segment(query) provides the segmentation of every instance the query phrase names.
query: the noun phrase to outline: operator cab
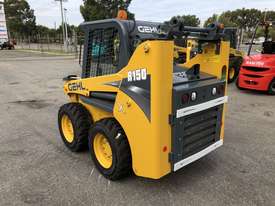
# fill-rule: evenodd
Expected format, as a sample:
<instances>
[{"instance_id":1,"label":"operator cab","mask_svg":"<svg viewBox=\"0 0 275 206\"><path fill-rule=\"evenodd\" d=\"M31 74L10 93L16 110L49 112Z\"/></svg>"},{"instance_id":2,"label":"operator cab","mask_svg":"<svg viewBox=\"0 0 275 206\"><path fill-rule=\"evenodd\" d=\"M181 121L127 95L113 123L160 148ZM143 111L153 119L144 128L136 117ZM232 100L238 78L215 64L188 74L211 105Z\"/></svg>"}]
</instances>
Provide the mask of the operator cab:
<instances>
[{"instance_id":1,"label":"operator cab","mask_svg":"<svg viewBox=\"0 0 275 206\"><path fill-rule=\"evenodd\" d=\"M82 78L86 78L91 77L107 75L116 73L126 66L138 45L148 40L162 40L173 39L176 46L182 47L186 46L187 37L191 36L198 41L196 53L200 53L204 44L208 42L215 42L218 44L222 36L226 36L226 34L219 32L220 28L214 24L206 28L197 28L179 25L181 24L173 20L172 25L155 22L139 21L115 19L108 19L106 20L102 20L83 23L81 26L85 33L86 38L84 44L83 67ZM180 63L175 60L175 64Z\"/></svg>"},{"instance_id":2,"label":"operator cab","mask_svg":"<svg viewBox=\"0 0 275 206\"><path fill-rule=\"evenodd\" d=\"M120 70L127 65L133 53L138 45L143 42L147 40L157 39L157 33L158 35L161 23L148 22L142 21L123 20L113 19L104 20L82 23L81 26L85 33L86 37L84 45L83 70L82 77L85 78L106 75L116 73Z\"/></svg>"}]
</instances>

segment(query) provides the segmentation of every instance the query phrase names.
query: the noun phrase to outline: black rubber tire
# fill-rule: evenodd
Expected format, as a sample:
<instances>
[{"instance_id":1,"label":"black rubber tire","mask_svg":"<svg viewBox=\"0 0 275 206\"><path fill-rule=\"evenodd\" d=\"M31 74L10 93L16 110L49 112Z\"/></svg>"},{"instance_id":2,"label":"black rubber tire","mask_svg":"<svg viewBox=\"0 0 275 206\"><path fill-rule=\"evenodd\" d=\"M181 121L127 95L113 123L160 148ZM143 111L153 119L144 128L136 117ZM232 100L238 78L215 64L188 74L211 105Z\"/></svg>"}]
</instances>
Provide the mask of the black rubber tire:
<instances>
[{"instance_id":1,"label":"black rubber tire","mask_svg":"<svg viewBox=\"0 0 275 206\"><path fill-rule=\"evenodd\" d=\"M272 95L275 95L275 77L271 82L269 86L268 93Z\"/></svg>"},{"instance_id":2,"label":"black rubber tire","mask_svg":"<svg viewBox=\"0 0 275 206\"><path fill-rule=\"evenodd\" d=\"M232 77L234 78L230 78L230 76L228 73L228 84L233 83L237 78L239 74L241 63L242 65L242 58L238 57L231 57L229 61L229 71L230 69L230 68L234 68L235 72L234 76Z\"/></svg>"},{"instance_id":3,"label":"black rubber tire","mask_svg":"<svg viewBox=\"0 0 275 206\"><path fill-rule=\"evenodd\" d=\"M58 114L58 124L61 137L65 145L73 152L78 152L88 148L88 138L89 128L91 127L92 121L90 114L84 106L79 103L67 103L60 107ZM66 140L63 133L62 129L61 122L62 117L64 114L68 116L72 123L74 131L74 138L72 142L71 143Z\"/></svg>"},{"instance_id":4,"label":"black rubber tire","mask_svg":"<svg viewBox=\"0 0 275 206\"><path fill-rule=\"evenodd\" d=\"M102 175L111 180L117 180L127 176L132 173L132 163L131 152L127 137L123 129L117 121L112 118L104 119L97 122L91 127L89 134L89 148L91 155L93 161L96 167ZM111 167L107 169L101 166L101 165L97 159L94 150L93 144L95 136L99 133L103 134L107 139L111 147L112 153L112 163Z\"/></svg>"}]
</instances>

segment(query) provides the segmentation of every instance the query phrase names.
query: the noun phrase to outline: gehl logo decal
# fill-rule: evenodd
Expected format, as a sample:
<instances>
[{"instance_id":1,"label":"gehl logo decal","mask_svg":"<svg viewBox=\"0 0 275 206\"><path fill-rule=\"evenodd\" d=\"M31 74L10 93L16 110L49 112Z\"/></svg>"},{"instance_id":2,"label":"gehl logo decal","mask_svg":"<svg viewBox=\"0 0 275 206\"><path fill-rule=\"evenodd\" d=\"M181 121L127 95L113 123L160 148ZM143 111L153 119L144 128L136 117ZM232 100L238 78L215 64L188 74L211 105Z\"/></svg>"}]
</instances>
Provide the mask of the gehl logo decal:
<instances>
[{"instance_id":1,"label":"gehl logo decal","mask_svg":"<svg viewBox=\"0 0 275 206\"><path fill-rule=\"evenodd\" d=\"M82 84L82 82L76 82L74 83L69 83L68 86L68 90L70 91L85 90L85 89Z\"/></svg>"},{"instance_id":2,"label":"gehl logo decal","mask_svg":"<svg viewBox=\"0 0 275 206\"><path fill-rule=\"evenodd\" d=\"M156 28L158 27L144 26L138 26L138 31L141 33L159 33L160 31Z\"/></svg>"}]
</instances>

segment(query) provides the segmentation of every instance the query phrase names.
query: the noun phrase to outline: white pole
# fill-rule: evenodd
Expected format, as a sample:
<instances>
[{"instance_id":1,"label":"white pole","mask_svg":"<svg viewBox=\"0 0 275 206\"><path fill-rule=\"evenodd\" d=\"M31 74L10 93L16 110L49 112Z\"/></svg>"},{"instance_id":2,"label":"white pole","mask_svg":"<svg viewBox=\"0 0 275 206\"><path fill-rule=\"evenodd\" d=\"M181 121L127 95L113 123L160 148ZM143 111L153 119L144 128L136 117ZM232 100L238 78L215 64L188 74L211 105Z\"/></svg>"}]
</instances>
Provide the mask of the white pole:
<instances>
[{"instance_id":1,"label":"white pole","mask_svg":"<svg viewBox=\"0 0 275 206\"><path fill-rule=\"evenodd\" d=\"M61 12L62 26L63 35L64 47L65 52L67 52L67 44L65 32L64 25L64 21L63 6L63 0L59 0L60 2Z\"/></svg>"},{"instance_id":2,"label":"white pole","mask_svg":"<svg viewBox=\"0 0 275 206\"><path fill-rule=\"evenodd\" d=\"M65 32L67 47L68 45L68 30L67 26L68 22L67 21L67 15L66 17L67 12L66 14L67 10L68 9L64 8L64 12L65 26Z\"/></svg>"},{"instance_id":3,"label":"white pole","mask_svg":"<svg viewBox=\"0 0 275 206\"><path fill-rule=\"evenodd\" d=\"M264 22L266 22L267 10L267 8L265 8L264 13L265 11L264 16Z\"/></svg>"},{"instance_id":4,"label":"white pole","mask_svg":"<svg viewBox=\"0 0 275 206\"><path fill-rule=\"evenodd\" d=\"M2 0L0 0L0 18L1 26L0 24L1 29L0 34L1 32L0 43L2 43L2 41L7 42L5 41L9 41L9 37L10 37L7 27L5 14L4 1Z\"/></svg>"}]
</instances>

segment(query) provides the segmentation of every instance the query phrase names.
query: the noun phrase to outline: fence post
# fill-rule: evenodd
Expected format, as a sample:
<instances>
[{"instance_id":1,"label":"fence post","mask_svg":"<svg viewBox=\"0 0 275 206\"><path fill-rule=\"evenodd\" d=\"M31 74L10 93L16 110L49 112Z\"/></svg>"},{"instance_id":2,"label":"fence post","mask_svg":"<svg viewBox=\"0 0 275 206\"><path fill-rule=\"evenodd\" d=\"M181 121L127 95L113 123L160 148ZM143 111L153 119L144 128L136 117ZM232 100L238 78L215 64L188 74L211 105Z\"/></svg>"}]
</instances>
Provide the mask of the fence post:
<instances>
[{"instance_id":1,"label":"fence post","mask_svg":"<svg viewBox=\"0 0 275 206\"><path fill-rule=\"evenodd\" d=\"M63 51L63 47L61 46L65 45L60 42L63 42L61 37L60 36L59 34L59 42L61 50L61 53Z\"/></svg>"},{"instance_id":2,"label":"fence post","mask_svg":"<svg viewBox=\"0 0 275 206\"><path fill-rule=\"evenodd\" d=\"M50 44L49 33L47 36L47 43L48 51L50 51L49 44Z\"/></svg>"},{"instance_id":3,"label":"fence post","mask_svg":"<svg viewBox=\"0 0 275 206\"><path fill-rule=\"evenodd\" d=\"M32 37L28 36L28 43L29 45L28 46L30 51L31 47L31 38Z\"/></svg>"},{"instance_id":4,"label":"fence post","mask_svg":"<svg viewBox=\"0 0 275 206\"><path fill-rule=\"evenodd\" d=\"M44 50L43 45L43 37L40 36L40 42L41 52L45 51Z\"/></svg>"},{"instance_id":5,"label":"fence post","mask_svg":"<svg viewBox=\"0 0 275 206\"><path fill-rule=\"evenodd\" d=\"M75 53L75 57L77 60L78 54L78 45L77 38L78 40L77 35L77 34L75 30L73 30L73 40Z\"/></svg>"},{"instance_id":6,"label":"fence post","mask_svg":"<svg viewBox=\"0 0 275 206\"><path fill-rule=\"evenodd\" d=\"M80 43L79 56L79 65L81 65L81 61L82 57L81 59L82 55L82 45L83 47L82 43Z\"/></svg>"},{"instance_id":7,"label":"fence post","mask_svg":"<svg viewBox=\"0 0 275 206\"><path fill-rule=\"evenodd\" d=\"M21 36L20 40L21 38L20 42L21 40L21 49L24 49L23 45L23 41Z\"/></svg>"},{"instance_id":8,"label":"fence post","mask_svg":"<svg viewBox=\"0 0 275 206\"><path fill-rule=\"evenodd\" d=\"M37 44L36 42L37 46L37 50L39 51L40 50L39 41L39 33L37 36Z\"/></svg>"}]
</instances>

